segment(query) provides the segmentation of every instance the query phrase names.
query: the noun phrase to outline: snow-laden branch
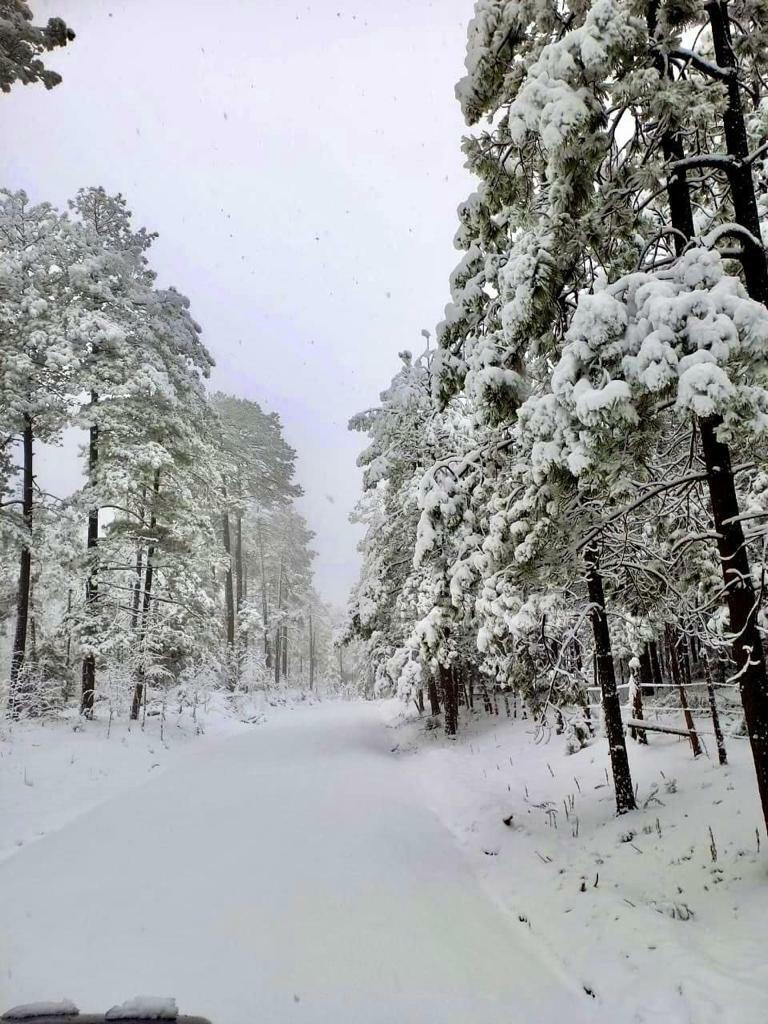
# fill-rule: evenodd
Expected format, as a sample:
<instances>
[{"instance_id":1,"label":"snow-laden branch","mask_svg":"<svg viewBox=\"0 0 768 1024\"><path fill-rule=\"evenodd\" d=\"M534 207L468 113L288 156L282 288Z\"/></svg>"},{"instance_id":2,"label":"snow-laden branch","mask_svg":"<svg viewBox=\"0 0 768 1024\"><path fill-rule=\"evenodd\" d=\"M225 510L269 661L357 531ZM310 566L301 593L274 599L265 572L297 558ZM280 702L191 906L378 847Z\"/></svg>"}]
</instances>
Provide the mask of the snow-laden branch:
<instances>
[{"instance_id":1,"label":"snow-laden branch","mask_svg":"<svg viewBox=\"0 0 768 1024\"><path fill-rule=\"evenodd\" d=\"M751 232L746 228L736 223L730 222L717 226L699 239L692 241L692 245L699 243L710 249L715 247L716 243L723 237L737 237L742 239L752 246L758 248L762 248L762 242Z\"/></svg>"},{"instance_id":2,"label":"snow-laden branch","mask_svg":"<svg viewBox=\"0 0 768 1024\"><path fill-rule=\"evenodd\" d=\"M685 171L702 167L707 168L718 168L727 171L741 166L741 162L729 154L695 154L675 161L669 164L670 177L674 178Z\"/></svg>"},{"instance_id":3,"label":"snow-laden branch","mask_svg":"<svg viewBox=\"0 0 768 1024\"><path fill-rule=\"evenodd\" d=\"M668 52L667 56L673 59L679 59L691 64L703 73L713 78L726 81L737 74L737 69L733 67L723 67L709 60L692 50L680 47Z\"/></svg>"},{"instance_id":4,"label":"snow-laden branch","mask_svg":"<svg viewBox=\"0 0 768 1024\"><path fill-rule=\"evenodd\" d=\"M648 501L659 495L675 488L687 486L707 479L707 472L693 472L680 477L655 485L632 502L613 513L589 531L576 546L577 553L582 550L600 535L607 526L636 510ZM734 474L755 468L755 463L745 463L733 467Z\"/></svg>"}]
</instances>

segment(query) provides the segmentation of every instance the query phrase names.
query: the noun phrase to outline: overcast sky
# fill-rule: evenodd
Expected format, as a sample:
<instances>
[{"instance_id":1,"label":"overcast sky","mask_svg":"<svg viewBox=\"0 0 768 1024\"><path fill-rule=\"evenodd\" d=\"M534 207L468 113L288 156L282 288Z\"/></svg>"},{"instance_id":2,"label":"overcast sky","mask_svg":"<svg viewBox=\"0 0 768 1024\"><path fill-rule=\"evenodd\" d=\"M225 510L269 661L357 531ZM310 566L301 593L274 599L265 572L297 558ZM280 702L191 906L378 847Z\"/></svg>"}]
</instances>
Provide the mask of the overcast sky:
<instances>
[{"instance_id":1,"label":"overcast sky","mask_svg":"<svg viewBox=\"0 0 768 1024\"><path fill-rule=\"evenodd\" d=\"M397 351L422 347L421 328L434 329L448 296L447 277L457 258L451 246L458 204L470 188L459 147L463 126L452 88L462 73L466 24L473 0L359 0L351 4L276 0L31 0L37 21L59 14L75 28L77 41L48 60L65 78L54 91L20 86L0 100L0 183L29 191L32 198L61 204L81 186L97 185L126 194L137 223L160 233L151 258L162 284L174 284L187 295L217 364L211 386L257 401L281 415L289 442L299 451L298 474L306 493L302 509L315 533L317 586L325 597L341 605L357 575L359 532L347 522L361 485L355 462L362 440L345 429L350 415L373 404L397 367ZM75 482L72 456L46 461L47 486L60 493Z\"/></svg>"}]
</instances>

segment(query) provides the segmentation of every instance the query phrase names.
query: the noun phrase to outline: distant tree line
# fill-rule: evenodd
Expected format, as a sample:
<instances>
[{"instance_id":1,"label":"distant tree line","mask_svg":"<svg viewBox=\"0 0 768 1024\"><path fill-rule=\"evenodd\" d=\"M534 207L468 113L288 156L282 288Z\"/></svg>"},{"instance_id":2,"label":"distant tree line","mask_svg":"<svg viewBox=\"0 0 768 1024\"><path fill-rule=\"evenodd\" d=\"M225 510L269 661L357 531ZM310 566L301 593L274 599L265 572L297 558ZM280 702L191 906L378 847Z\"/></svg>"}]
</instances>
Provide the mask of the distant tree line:
<instances>
[{"instance_id":1,"label":"distant tree line","mask_svg":"<svg viewBox=\"0 0 768 1024\"><path fill-rule=\"evenodd\" d=\"M90 187L77 193L63 213L47 203L32 204L23 192L0 191L0 532L2 608L9 635L7 710L13 716L38 713L76 699L84 716L91 716L99 699L112 699L137 719L151 692L204 676L228 690L290 683L309 687L337 672L330 613L312 589L312 534L296 508L295 453L285 440L279 418L252 401L206 392L205 383L213 363L186 298L174 288L160 288L147 259L155 234L134 227L124 197ZM58 446L67 430L82 438L82 485L65 499L45 492L38 483L37 461L40 444Z\"/></svg>"}]
</instances>

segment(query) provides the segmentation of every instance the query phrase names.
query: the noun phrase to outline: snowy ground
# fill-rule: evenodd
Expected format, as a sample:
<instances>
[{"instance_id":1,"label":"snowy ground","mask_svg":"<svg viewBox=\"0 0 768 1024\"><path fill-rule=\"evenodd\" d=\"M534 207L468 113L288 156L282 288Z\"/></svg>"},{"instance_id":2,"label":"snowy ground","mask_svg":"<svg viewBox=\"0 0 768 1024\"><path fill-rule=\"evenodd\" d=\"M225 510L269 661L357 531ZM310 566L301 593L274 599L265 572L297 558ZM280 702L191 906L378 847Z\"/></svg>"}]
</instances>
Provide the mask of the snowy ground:
<instances>
[{"instance_id":1,"label":"snowy ground","mask_svg":"<svg viewBox=\"0 0 768 1024\"><path fill-rule=\"evenodd\" d=\"M0 866L0 1000L4 1005L67 996L84 1009L104 1008L138 992L176 996L182 1010L200 1012L223 1024L298 1021L332 1024L421 1024L425 1021L497 1024L508 1019L581 1022L594 1019L592 1002L537 939L496 909L472 876L451 835L425 805L408 764L394 754L376 705L332 703L284 712L242 734L191 744L164 770L136 788L116 790L109 799L16 852Z\"/></svg>"},{"instance_id":2,"label":"snowy ground","mask_svg":"<svg viewBox=\"0 0 768 1024\"><path fill-rule=\"evenodd\" d=\"M687 740L651 733L648 747L627 741L640 810L618 819L605 772L608 761L606 743L599 739L575 755L566 756L562 736L535 744L531 722L480 715L465 725L462 739L453 742L390 707L390 718L400 757L412 765L428 802L455 835L485 889L523 932L537 939L561 961L568 974L593 993L596 1005L611 1011L613 1021L710 1024L763 1024L768 1018L768 962L764 948L768 910L768 858L748 743L743 739L728 740L729 767L719 768L713 738L704 736L710 754L694 761Z\"/></svg>"},{"instance_id":3,"label":"snowy ground","mask_svg":"<svg viewBox=\"0 0 768 1024\"><path fill-rule=\"evenodd\" d=\"M105 710L97 721L83 727L74 710L59 718L0 724L0 861L99 804L161 773L191 746L200 753L200 741L207 742L210 738L236 734L251 728L240 719L264 715L264 707L230 708L217 701L194 708L184 707L182 715L171 705L162 721L159 715L147 718L143 727L120 718L110 721Z\"/></svg>"},{"instance_id":4,"label":"snowy ground","mask_svg":"<svg viewBox=\"0 0 768 1024\"><path fill-rule=\"evenodd\" d=\"M140 992L176 996L182 1010L207 1014L218 1024L293 1021L374 1024L543 1022L582 1021L756 1024L768 1015L768 968L760 939L765 933L768 881L765 850L756 853L757 801L745 742L730 740L731 768L693 758L676 738L652 736L649 748L629 748L640 800L648 808L616 820L604 772L606 753L600 741L567 758L560 738L534 745L527 722L478 717L455 742L382 705L327 703L313 708L267 710L267 720L249 726L209 708L205 735L197 738L188 718L148 724L147 732L95 722L75 733L70 723L18 727L0 739L0 807L4 861L0 865L0 1005L69 996L84 1009L102 1009ZM717 845L717 862L710 851L710 825Z\"/></svg>"}]
</instances>

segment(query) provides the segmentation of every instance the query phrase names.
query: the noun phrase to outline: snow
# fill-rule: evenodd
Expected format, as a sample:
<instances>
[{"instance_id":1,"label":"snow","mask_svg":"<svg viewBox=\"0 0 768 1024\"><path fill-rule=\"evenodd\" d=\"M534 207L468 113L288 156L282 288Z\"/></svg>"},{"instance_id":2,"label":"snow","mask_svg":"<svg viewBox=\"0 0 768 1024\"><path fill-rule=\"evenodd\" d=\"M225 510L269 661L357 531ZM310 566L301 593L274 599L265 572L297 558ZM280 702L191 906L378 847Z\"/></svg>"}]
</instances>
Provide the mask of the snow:
<instances>
[{"instance_id":1,"label":"snow","mask_svg":"<svg viewBox=\"0 0 768 1024\"><path fill-rule=\"evenodd\" d=\"M175 999L170 997L137 996L109 1009L105 1015L106 1019L113 1020L175 1020L178 1016L178 1009Z\"/></svg>"},{"instance_id":2,"label":"snow","mask_svg":"<svg viewBox=\"0 0 768 1024\"><path fill-rule=\"evenodd\" d=\"M228 1024L253 1024L254 1018L277 1021L390 1023L496 1024L513 1016L543 1022L602 1020L593 1003L538 940L490 904L448 833L426 806L409 763L390 750L395 745L376 704L327 704L284 712L241 734L194 743L163 772L140 786L123 790L62 828L25 847L0 865L0 943L2 947L2 1001L8 1004L63 990L87 1007L107 1006L125 997L127 989L173 993L182 1009ZM76 751L81 734L68 734L66 752Z\"/></svg>"},{"instance_id":3,"label":"snow","mask_svg":"<svg viewBox=\"0 0 768 1024\"><path fill-rule=\"evenodd\" d=\"M542 481L554 467L567 467L575 477L605 458L601 440L613 431L641 421L648 396L671 399L681 417L723 415L725 435L735 426L761 435L767 423L765 390L754 385L754 376L768 349L768 313L763 305L749 298L740 280L726 273L719 252L692 247L669 269L633 273L581 296L567 332L564 348L551 376L552 392L532 396L521 406L518 423L522 438L529 444L532 478Z\"/></svg>"},{"instance_id":4,"label":"snow","mask_svg":"<svg viewBox=\"0 0 768 1024\"><path fill-rule=\"evenodd\" d=\"M25 1004L13 1007L2 1015L2 1020L30 1020L42 1017L52 1017L76 1015L80 1013L75 1004L65 999L57 1002L39 1002Z\"/></svg>"},{"instance_id":5,"label":"snow","mask_svg":"<svg viewBox=\"0 0 768 1024\"><path fill-rule=\"evenodd\" d=\"M641 32L640 22L613 0L595 0L585 15L583 23L542 48L539 58L528 65L524 84L509 106L509 129L512 142L522 146L528 132L537 132L545 150L553 150L562 145L594 116L595 102L592 83L601 83L617 54L636 44Z\"/></svg>"},{"instance_id":6,"label":"snow","mask_svg":"<svg viewBox=\"0 0 768 1024\"><path fill-rule=\"evenodd\" d=\"M729 766L719 768L708 721L698 722L708 753L694 761L687 740L650 732L648 747L627 741L641 809L617 819L612 790L606 779L607 743L596 739L569 756L567 735L542 734L535 743L533 723L525 720L481 715L463 722L459 741L451 740L391 704L390 722L401 760L410 764L426 800L454 836L490 898L577 983L592 992L595 1021L604 1010L613 1021L676 1024L763 1024L768 1003L768 967L757 937L763 934L766 909L766 852L758 849L757 829L763 830L749 748L745 739L727 738ZM713 829L718 860L711 859L709 827Z\"/></svg>"},{"instance_id":7,"label":"snow","mask_svg":"<svg viewBox=\"0 0 768 1024\"><path fill-rule=\"evenodd\" d=\"M196 739L195 747L205 746L208 738L239 732L247 728L231 710L225 710L219 702L199 707L194 722L188 711L181 717L170 710L162 739L160 718L150 718L144 731L137 723L99 721L83 726L76 714L56 720L34 720L16 724L6 721L0 724L0 820L4 821L0 835L0 863L26 846L61 828L95 806L153 778L167 769ZM206 734L202 741L197 732Z\"/></svg>"},{"instance_id":8,"label":"snow","mask_svg":"<svg viewBox=\"0 0 768 1024\"><path fill-rule=\"evenodd\" d=\"M531 721L483 715L463 721L459 739L449 740L395 701L268 709L268 719L250 727L209 708L207 735L194 739L181 729L163 746L156 735L114 730L107 741L103 721L76 733L66 724L19 725L5 742L3 773L33 801L34 813L3 793L5 830L22 835L34 822L46 833L0 862L1 1001L5 1006L65 991L88 1009L110 1006L134 990L172 993L181 1008L229 1024L294 1018L309 1022L496 1024L503 1020L762 1024L768 999L768 968L759 941L765 920L766 851L756 851L760 817L747 741L728 738L729 767L719 768L715 752L693 761L687 741L654 733L646 747L628 744L641 810L618 819L605 772L608 752L600 739L568 755L569 736L535 736Z\"/></svg>"}]
</instances>

